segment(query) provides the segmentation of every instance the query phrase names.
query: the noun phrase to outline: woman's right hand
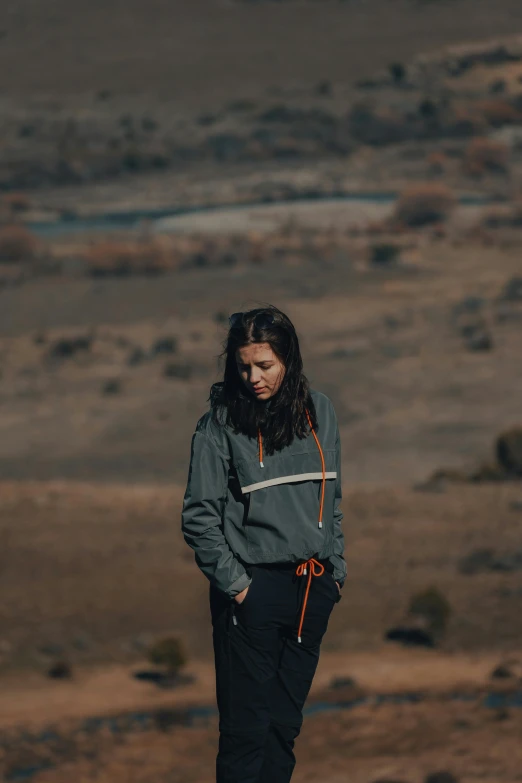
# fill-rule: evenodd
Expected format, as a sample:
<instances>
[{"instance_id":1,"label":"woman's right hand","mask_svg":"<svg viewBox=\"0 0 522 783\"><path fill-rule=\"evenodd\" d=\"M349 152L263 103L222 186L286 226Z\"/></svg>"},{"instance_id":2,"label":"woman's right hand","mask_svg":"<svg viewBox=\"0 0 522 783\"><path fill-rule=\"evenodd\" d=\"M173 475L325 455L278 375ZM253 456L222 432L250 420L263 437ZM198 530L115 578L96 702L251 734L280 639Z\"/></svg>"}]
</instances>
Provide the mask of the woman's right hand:
<instances>
[{"instance_id":1,"label":"woman's right hand","mask_svg":"<svg viewBox=\"0 0 522 783\"><path fill-rule=\"evenodd\" d=\"M241 604L245 597L249 589L249 586L248 586L234 597L237 603Z\"/></svg>"}]
</instances>

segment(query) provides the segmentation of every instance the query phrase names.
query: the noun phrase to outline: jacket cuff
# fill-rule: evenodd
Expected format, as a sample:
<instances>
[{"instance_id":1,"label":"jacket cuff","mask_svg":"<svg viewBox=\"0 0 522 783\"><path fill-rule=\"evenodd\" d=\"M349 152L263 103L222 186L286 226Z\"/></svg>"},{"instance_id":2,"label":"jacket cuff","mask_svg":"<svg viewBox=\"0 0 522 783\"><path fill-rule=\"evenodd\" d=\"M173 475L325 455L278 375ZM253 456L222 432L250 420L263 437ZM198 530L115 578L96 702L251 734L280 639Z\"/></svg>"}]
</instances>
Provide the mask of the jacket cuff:
<instances>
[{"instance_id":1,"label":"jacket cuff","mask_svg":"<svg viewBox=\"0 0 522 783\"><path fill-rule=\"evenodd\" d=\"M235 582L234 582L224 591L228 596L232 598L239 593L249 586L252 580L245 571Z\"/></svg>"},{"instance_id":2,"label":"jacket cuff","mask_svg":"<svg viewBox=\"0 0 522 783\"><path fill-rule=\"evenodd\" d=\"M342 587L347 576L347 567L344 558L338 555L332 555L329 559L333 567L333 573L332 573L334 580L339 582L340 586Z\"/></svg>"}]
</instances>

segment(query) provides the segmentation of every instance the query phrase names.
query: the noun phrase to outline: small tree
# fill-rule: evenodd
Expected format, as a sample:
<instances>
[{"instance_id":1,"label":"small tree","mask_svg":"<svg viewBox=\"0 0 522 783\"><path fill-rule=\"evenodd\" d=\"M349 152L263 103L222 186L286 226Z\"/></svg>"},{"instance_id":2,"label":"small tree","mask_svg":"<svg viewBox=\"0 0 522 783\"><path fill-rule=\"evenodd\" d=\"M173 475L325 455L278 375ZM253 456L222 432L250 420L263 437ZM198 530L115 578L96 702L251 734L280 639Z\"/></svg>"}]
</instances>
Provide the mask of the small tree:
<instances>
[{"instance_id":1,"label":"small tree","mask_svg":"<svg viewBox=\"0 0 522 783\"><path fill-rule=\"evenodd\" d=\"M471 175L480 176L486 172L499 173L504 173L507 171L510 152L509 148L505 143L486 138L478 137L471 140L465 152L464 165L465 171Z\"/></svg>"},{"instance_id":2,"label":"small tree","mask_svg":"<svg viewBox=\"0 0 522 783\"><path fill-rule=\"evenodd\" d=\"M456 200L451 190L441 183L433 183L429 182L412 185L404 190L400 195L393 215L392 222L402 223L412 227L418 227L432 223L439 223L447 219L455 206Z\"/></svg>"},{"instance_id":3,"label":"small tree","mask_svg":"<svg viewBox=\"0 0 522 783\"><path fill-rule=\"evenodd\" d=\"M381 243L377 243L371 246L370 253L371 263L377 265L383 265L392 264L397 261L400 255L400 247L392 243L385 242Z\"/></svg>"},{"instance_id":4,"label":"small tree","mask_svg":"<svg viewBox=\"0 0 522 783\"><path fill-rule=\"evenodd\" d=\"M179 669L187 663L187 656L184 644L179 637L164 637L151 645L148 651L147 657L150 662L157 665L162 665L166 667L168 673L172 675L178 673Z\"/></svg>"},{"instance_id":5,"label":"small tree","mask_svg":"<svg viewBox=\"0 0 522 783\"><path fill-rule=\"evenodd\" d=\"M435 586L431 586L415 594L411 597L408 611L409 615L420 616L425 620L428 630L435 636L440 636L445 632L451 611L450 604L442 593Z\"/></svg>"},{"instance_id":6,"label":"small tree","mask_svg":"<svg viewBox=\"0 0 522 783\"><path fill-rule=\"evenodd\" d=\"M522 477L522 427L514 427L503 432L498 437L496 443L496 455L499 463L506 473L509 474Z\"/></svg>"}]
</instances>

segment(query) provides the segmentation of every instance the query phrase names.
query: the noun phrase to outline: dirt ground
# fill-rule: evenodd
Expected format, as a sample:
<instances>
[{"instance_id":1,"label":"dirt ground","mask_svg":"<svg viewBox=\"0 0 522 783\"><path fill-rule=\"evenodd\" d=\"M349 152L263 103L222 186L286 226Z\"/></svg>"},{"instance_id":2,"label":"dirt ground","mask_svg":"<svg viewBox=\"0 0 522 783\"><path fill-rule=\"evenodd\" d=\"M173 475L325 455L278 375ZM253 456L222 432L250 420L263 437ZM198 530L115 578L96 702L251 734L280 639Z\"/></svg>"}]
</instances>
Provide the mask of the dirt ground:
<instances>
[{"instance_id":1,"label":"dirt ground","mask_svg":"<svg viewBox=\"0 0 522 783\"><path fill-rule=\"evenodd\" d=\"M43 103L64 100L83 105L91 93L104 89L114 92L116 99L122 94L153 100L158 96L209 110L229 99L256 97L271 87L298 87L327 79L342 83L364 77L393 61L410 59L414 54L448 44L513 33L522 21L518 0L467 0L420 2L413 0L353 0L349 2L293 0L285 2L235 2L231 0L194 0L189 4L180 0L133 0L122 7L116 2L77 2L73 4L60 0L43 5L37 0L22 0L15 7L5 3L0 11L0 28L3 34L0 52L0 91L14 100L36 97Z\"/></svg>"},{"instance_id":2,"label":"dirt ground","mask_svg":"<svg viewBox=\"0 0 522 783\"><path fill-rule=\"evenodd\" d=\"M505 284L521 270L518 239L512 245L487 247L469 240L462 248L451 241L416 241L396 267L378 268L367 263L358 246L322 259L254 267L194 269L159 278L93 279L39 278L20 286L0 290L0 348L3 358L0 417L0 464L3 477L184 483L192 431L206 407L210 384L220 377L217 357L226 331L216 317L260 301L271 301L289 313L300 335L306 373L312 385L330 396L337 411L344 447L343 460L345 485L420 481L440 466L457 467L489 458L497 433L519 423L522 372L519 360L521 303L500 300ZM471 299L477 299L478 316L492 337L490 350L469 351L456 313ZM54 347L61 338L82 336L91 338L90 348L68 357L53 358ZM173 336L177 346L174 355L150 354L156 339ZM170 361L190 368L190 377L165 377L164 368ZM110 380L120 384L113 395L103 391ZM134 364L132 354L140 350L144 360Z\"/></svg>"},{"instance_id":3,"label":"dirt ground","mask_svg":"<svg viewBox=\"0 0 522 783\"><path fill-rule=\"evenodd\" d=\"M522 780L522 623L522 485L520 481L426 481L439 467L466 473L492 461L497 434L522 424L521 293L505 287L521 277L522 52L490 39L522 33L522 8L518 0L257 0L131 0L127 3L20 0L0 7L0 230L8 223L63 220L169 206L230 208L144 225L112 239L135 242L141 231L198 238L204 262L161 275L95 276L83 272L80 257L95 235L72 231L47 240L64 267L9 278L27 263L0 240L0 780L43 783L211 783L218 741L208 587L180 533L180 516L192 432L206 408L210 384L221 377L220 353L228 313L267 301L284 309L296 325L309 384L331 397L340 423L347 581L332 615L297 749L296 783L425 783L438 770L453 774L429 783L512 783ZM423 227L381 228L395 208L389 195L425 180L466 199L481 196L514 211L510 226L491 229L482 206L463 206ZM447 626L432 648L403 646L385 639L388 629L417 621L408 611L412 595L431 587L449 606ZM184 640L192 682L169 690L137 679L153 643L169 634ZM217 266L207 262L218 234L274 250L256 261ZM458 70L447 53L424 71L422 55L481 40L481 57ZM329 196L372 191L386 197L382 201L332 204ZM52 679L48 671L59 662L70 665L71 678ZM394 263L375 262L376 249L398 248ZM290 205L304 194L324 202Z\"/></svg>"},{"instance_id":4,"label":"dirt ground","mask_svg":"<svg viewBox=\"0 0 522 783\"><path fill-rule=\"evenodd\" d=\"M38 783L71 779L105 781L211 781L218 735L215 713L185 720L184 711L198 706L216 711L207 583L195 565L179 530L181 487L91 484L68 482L3 482L1 486L2 604L0 738L4 753L0 760L7 781L29 774ZM367 699L354 707L307 715L298 752L297 780L313 779L371 781L378 779L422 781L424 776L443 767L469 783L486 778L507 783L519 779L521 714L516 705L521 685L522 643L519 619L522 573L517 569L484 569L470 574L461 564L473 553L491 548L499 559L519 551L522 528L520 485L508 483L490 486L449 486L432 492L408 488L352 488L344 500L348 578L330 622L309 705ZM409 648L383 640L388 628L408 621L407 609L411 594L432 585L447 598L451 610L446 633L435 649ZM194 676L194 682L171 691L135 679L133 673L150 667L145 651L155 640L171 634L183 637L190 658L183 673ZM45 674L56 661L70 662L72 678L52 681ZM485 701L488 693L503 692L513 705L488 707ZM492 672L502 663L512 672L504 679L492 679ZM333 689L333 679L351 677L355 684ZM133 726L139 715L149 716L147 725Z\"/></svg>"}]
</instances>

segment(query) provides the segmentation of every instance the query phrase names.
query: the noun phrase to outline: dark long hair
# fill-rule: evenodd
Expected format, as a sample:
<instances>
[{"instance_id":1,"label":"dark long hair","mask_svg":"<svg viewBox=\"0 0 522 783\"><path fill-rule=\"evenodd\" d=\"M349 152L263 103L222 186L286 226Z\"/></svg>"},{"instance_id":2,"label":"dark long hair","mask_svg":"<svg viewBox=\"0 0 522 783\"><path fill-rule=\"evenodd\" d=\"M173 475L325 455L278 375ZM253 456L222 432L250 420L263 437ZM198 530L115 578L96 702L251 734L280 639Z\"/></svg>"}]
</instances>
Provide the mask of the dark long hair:
<instances>
[{"instance_id":1,"label":"dark long hair","mask_svg":"<svg viewBox=\"0 0 522 783\"><path fill-rule=\"evenodd\" d=\"M273 305L251 309L243 314L243 326L230 328L223 344L223 350L218 358L225 360L224 381L213 384L209 398L213 418L218 422L232 427L234 431L256 438L259 426L263 439L263 449L268 456L291 443L296 436L301 439L307 436L310 431L305 409L308 409L314 429L318 429L317 416L310 392L309 383L304 373L298 338L294 327L287 315ZM284 366L284 376L276 393L266 401L257 400L246 388L240 376L236 361L236 349L252 343L268 343ZM255 324L254 319L258 313L272 313L275 319L273 324L259 329Z\"/></svg>"}]
</instances>

